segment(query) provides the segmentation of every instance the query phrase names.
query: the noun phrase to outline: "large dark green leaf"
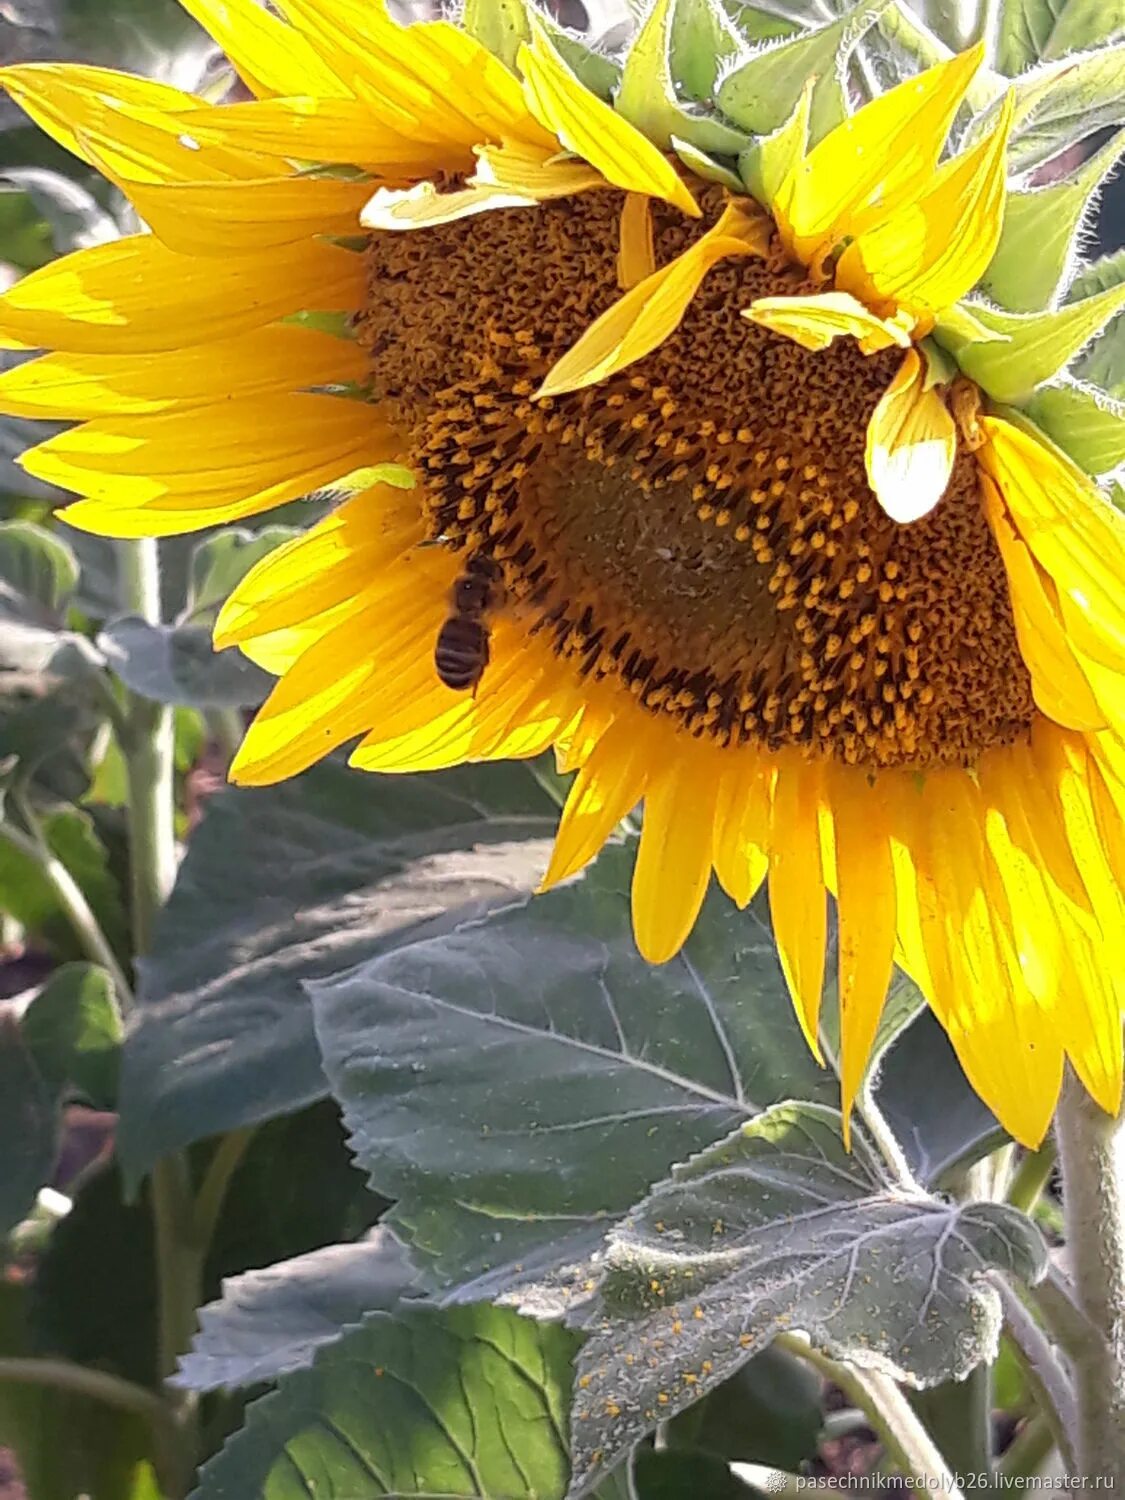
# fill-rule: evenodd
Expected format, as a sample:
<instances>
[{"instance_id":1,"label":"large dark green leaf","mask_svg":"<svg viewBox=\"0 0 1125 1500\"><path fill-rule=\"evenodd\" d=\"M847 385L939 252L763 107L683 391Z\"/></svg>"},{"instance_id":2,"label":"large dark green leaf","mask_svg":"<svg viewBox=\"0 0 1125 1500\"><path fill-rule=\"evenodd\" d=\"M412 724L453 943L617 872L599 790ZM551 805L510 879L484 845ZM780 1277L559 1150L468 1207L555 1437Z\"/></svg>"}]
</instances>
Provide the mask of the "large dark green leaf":
<instances>
[{"instance_id":1,"label":"large dark green leaf","mask_svg":"<svg viewBox=\"0 0 1125 1500\"><path fill-rule=\"evenodd\" d=\"M99 636L99 646L112 669L132 691L159 702L200 707L230 707L255 706L264 700L274 680L237 650L215 652L209 627L194 624L156 625L135 616L125 616L111 623Z\"/></svg>"},{"instance_id":2,"label":"large dark green leaf","mask_svg":"<svg viewBox=\"0 0 1125 1500\"><path fill-rule=\"evenodd\" d=\"M312 1368L285 1376L276 1391L250 1406L245 1427L203 1468L195 1500L280 1500L291 1495L315 1493L318 1500L369 1500L427 1496L427 1500L561 1500L567 1484L566 1404L575 1339L558 1327L536 1325L504 1310L481 1306L442 1312L420 1307L370 1315L362 1326L316 1354Z\"/></svg>"},{"instance_id":3,"label":"large dark green leaf","mask_svg":"<svg viewBox=\"0 0 1125 1500\"><path fill-rule=\"evenodd\" d=\"M327 1073L352 1133L352 1145L377 1190L401 1201L395 1215L442 1284L468 1283L464 1296L494 1295L543 1269L586 1257L620 1216L678 1161L781 1098L835 1098L836 1077L816 1067L795 1023L770 935L757 910L741 914L723 895L713 892L684 951L668 964L652 968L637 955L627 911L633 849L611 847L583 880L453 932L416 941L310 986Z\"/></svg>"},{"instance_id":4,"label":"large dark green leaf","mask_svg":"<svg viewBox=\"0 0 1125 1500\"><path fill-rule=\"evenodd\" d=\"M416 1275L404 1249L385 1228L377 1228L359 1243L334 1245L226 1280L221 1300L202 1308L192 1350L182 1358L175 1384L200 1391L239 1387L273 1379L310 1365L316 1352L375 1311L390 1311L409 1291Z\"/></svg>"},{"instance_id":5,"label":"large dark green leaf","mask_svg":"<svg viewBox=\"0 0 1125 1500\"><path fill-rule=\"evenodd\" d=\"M528 891L546 863L545 837L553 830L552 804L523 765L478 766L432 776L377 779L330 762L292 782L267 790L230 790L215 797L192 841L142 975L140 1003L124 1052L120 1151L134 1179L163 1152L222 1131L291 1111L327 1092L303 981L328 975Z\"/></svg>"},{"instance_id":6,"label":"large dark green leaf","mask_svg":"<svg viewBox=\"0 0 1125 1500\"><path fill-rule=\"evenodd\" d=\"M9 1230L28 1212L40 1190L49 1180L57 1149L57 1123L55 1095L43 1080L21 1036L16 1019L5 1010L0 1010L0 1234Z\"/></svg>"},{"instance_id":7,"label":"large dark green leaf","mask_svg":"<svg viewBox=\"0 0 1125 1500\"><path fill-rule=\"evenodd\" d=\"M1001 1270L1034 1282L1046 1267L1045 1246L1029 1218L995 1204L958 1204L901 1188L858 1132L850 1154L843 1150L837 1113L819 1106L791 1104L775 1108L673 1172L610 1234L599 1268L599 1295L585 1321L591 1336L581 1352L575 1398L573 1495L584 1494L643 1434L731 1375L750 1355L782 1331L799 1328L820 1349L922 1386L962 1378L983 1358L995 1358L1001 1322L999 1303L987 1275Z\"/></svg>"}]
</instances>

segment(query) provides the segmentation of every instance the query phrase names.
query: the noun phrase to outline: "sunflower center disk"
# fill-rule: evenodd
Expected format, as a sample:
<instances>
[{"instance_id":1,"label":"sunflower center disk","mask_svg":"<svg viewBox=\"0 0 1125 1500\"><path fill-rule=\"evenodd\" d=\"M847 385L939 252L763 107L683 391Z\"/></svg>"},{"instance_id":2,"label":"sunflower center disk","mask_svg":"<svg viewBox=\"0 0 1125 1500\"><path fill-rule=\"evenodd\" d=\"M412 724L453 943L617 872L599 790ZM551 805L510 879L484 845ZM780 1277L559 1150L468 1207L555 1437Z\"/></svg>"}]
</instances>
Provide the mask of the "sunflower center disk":
<instances>
[{"instance_id":1,"label":"sunflower center disk","mask_svg":"<svg viewBox=\"0 0 1125 1500\"><path fill-rule=\"evenodd\" d=\"M393 404L411 435L429 531L465 556L489 556L501 564L508 607L588 677L617 679L648 710L725 744L795 745L867 765L972 763L984 749L1026 736L1034 714L1030 682L1019 653L1003 566L981 507L975 461L962 452L945 498L925 520L903 527L887 519L865 480L864 447L868 419L902 358L897 350L865 359L850 339L815 354L738 316L754 298L798 291L798 275L750 258L723 262L709 274L677 332L648 357L590 389L542 401L531 398L552 364L619 295L615 261L621 195L604 191L527 210L498 211L418 233L376 235L369 249L369 305L360 317L359 338L370 354L376 397ZM677 255L718 213L713 200L702 227L655 209L657 265Z\"/></svg>"}]
</instances>

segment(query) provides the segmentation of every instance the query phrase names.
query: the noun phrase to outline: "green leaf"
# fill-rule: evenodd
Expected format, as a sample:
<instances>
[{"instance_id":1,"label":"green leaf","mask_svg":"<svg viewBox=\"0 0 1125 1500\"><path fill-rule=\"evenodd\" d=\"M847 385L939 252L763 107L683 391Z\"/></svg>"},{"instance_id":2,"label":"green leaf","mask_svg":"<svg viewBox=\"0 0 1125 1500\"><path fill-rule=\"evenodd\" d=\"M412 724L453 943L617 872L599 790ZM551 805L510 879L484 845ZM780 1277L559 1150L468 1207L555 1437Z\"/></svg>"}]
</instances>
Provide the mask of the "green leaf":
<instances>
[{"instance_id":1,"label":"green leaf","mask_svg":"<svg viewBox=\"0 0 1125 1500\"><path fill-rule=\"evenodd\" d=\"M776 1107L674 1172L610 1234L602 1260L599 1299L584 1321L591 1334L580 1354L574 1403L572 1496L583 1493L649 1430L694 1402L784 1329L801 1329L817 1348L923 1386L965 1376L980 1360L995 1357L1002 1323L998 1298L987 1277L996 1269L1033 1281L1046 1270L1046 1250L1031 1220L1001 1205L957 1203L901 1192L858 1132L850 1155L843 1150L836 1112L808 1103Z\"/></svg>"},{"instance_id":2,"label":"green leaf","mask_svg":"<svg viewBox=\"0 0 1125 1500\"><path fill-rule=\"evenodd\" d=\"M52 620L59 621L78 580L78 565L73 553L61 539L44 528L25 520L0 524L0 582L30 605L39 607Z\"/></svg>"},{"instance_id":3,"label":"green leaf","mask_svg":"<svg viewBox=\"0 0 1125 1500\"><path fill-rule=\"evenodd\" d=\"M150 955L142 966L139 1008L124 1050L119 1151L134 1182L159 1155L207 1136L297 1109L327 1092L302 980L321 977L527 891L546 864L546 838L554 831L554 807L525 765L485 765L428 775L378 778L330 762L274 789L225 791L209 800L203 822L194 833Z\"/></svg>"},{"instance_id":4,"label":"green leaf","mask_svg":"<svg viewBox=\"0 0 1125 1500\"><path fill-rule=\"evenodd\" d=\"M35 805L77 800L88 788L91 751L103 715L91 692L91 679L54 676L41 670L0 670L0 759L3 781L21 784ZM0 634L8 629L0 623Z\"/></svg>"},{"instance_id":5,"label":"green leaf","mask_svg":"<svg viewBox=\"0 0 1125 1500\"><path fill-rule=\"evenodd\" d=\"M113 1108L116 1101L116 1086L122 1030L121 1019L110 976L103 968L87 963L69 963L57 968L23 1013L20 1022L21 1034L43 1079L58 1094L71 1084L99 1108Z\"/></svg>"},{"instance_id":6,"label":"green leaf","mask_svg":"<svg viewBox=\"0 0 1125 1500\"><path fill-rule=\"evenodd\" d=\"M1084 227L1101 184L1120 159L1125 146L1125 133L1117 133L1074 174L1046 186L1007 193L1001 237L996 252L982 280L982 289L1010 312L1034 312L1054 303L1075 260Z\"/></svg>"},{"instance_id":7,"label":"green leaf","mask_svg":"<svg viewBox=\"0 0 1125 1500\"><path fill-rule=\"evenodd\" d=\"M277 1390L249 1407L246 1424L202 1470L194 1500L281 1500L295 1494L315 1493L319 1500L352 1500L368 1496L487 1500L562 1500L567 1480L565 1409L574 1337L558 1327L536 1325L503 1310L482 1306L441 1313L420 1307L370 1315L362 1326L317 1354L312 1367L284 1377Z\"/></svg>"},{"instance_id":8,"label":"green leaf","mask_svg":"<svg viewBox=\"0 0 1125 1500\"><path fill-rule=\"evenodd\" d=\"M1108 326L1102 336L1082 357L1075 368L1083 381L1094 385L1121 399L1125 399L1125 315L1119 314ZM1069 290L1067 300L1075 301L1125 284L1125 247L1083 268L1075 278Z\"/></svg>"},{"instance_id":9,"label":"green leaf","mask_svg":"<svg viewBox=\"0 0 1125 1500\"><path fill-rule=\"evenodd\" d=\"M757 140L740 155L738 165L742 180L755 198L767 208L771 206L790 168L804 153L807 146L811 92L806 89L800 95L791 115L773 134Z\"/></svg>"},{"instance_id":10,"label":"green leaf","mask_svg":"<svg viewBox=\"0 0 1125 1500\"><path fill-rule=\"evenodd\" d=\"M712 892L682 954L654 969L637 954L628 914L633 849L609 848L584 879L465 927L411 943L309 986L326 1073L345 1114L353 1149L377 1190L399 1201L391 1219L430 1262L432 1278L464 1297L499 1294L551 1268L581 1260L598 1246L607 1228L678 1161L775 1102L791 1096L836 1101L838 1080L815 1064L797 1026L768 928L757 907L742 914L721 894Z\"/></svg>"},{"instance_id":11,"label":"green leaf","mask_svg":"<svg viewBox=\"0 0 1125 1500\"><path fill-rule=\"evenodd\" d=\"M272 1380L310 1365L318 1348L336 1341L346 1329L360 1324L368 1313L392 1310L414 1286L415 1272L403 1248L386 1229L376 1228L359 1243L333 1245L225 1280L221 1300L203 1307L191 1351L182 1357L173 1385L202 1392L241 1387Z\"/></svg>"},{"instance_id":12,"label":"green leaf","mask_svg":"<svg viewBox=\"0 0 1125 1500\"><path fill-rule=\"evenodd\" d=\"M1008 0L999 8L999 23L996 40L995 65L1004 73L1015 76L1036 65L1097 44L1125 30L1125 0Z\"/></svg>"},{"instance_id":13,"label":"green leaf","mask_svg":"<svg viewBox=\"0 0 1125 1500\"><path fill-rule=\"evenodd\" d=\"M41 1188L49 1181L57 1152L57 1112L55 1095L40 1075L13 1016L0 1010L0 1233L6 1233L27 1214Z\"/></svg>"},{"instance_id":14,"label":"green leaf","mask_svg":"<svg viewBox=\"0 0 1125 1500\"><path fill-rule=\"evenodd\" d=\"M1009 145L1009 161L1013 172L1025 172L1104 127L1125 124L1125 91L1121 86L1122 70L1125 65L1125 40L1054 61L1018 79L1015 84L1016 113ZM991 111L974 122L974 139L990 124Z\"/></svg>"},{"instance_id":15,"label":"green leaf","mask_svg":"<svg viewBox=\"0 0 1125 1500\"><path fill-rule=\"evenodd\" d=\"M759 135L774 132L792 113L809 76L820 79L812 94L811 132L814 142L839 121L840 83L855 45L888 7L890 0L861 0L838 20L818 29L766 47L752 55L725 75L717 91L717 103L725 114L743 128Z\"/></svg>"},{"instance_id":16,"label":"green leaf","mask_svg":"<svg viewBox=\"0 0 1125 1500\"><path fill-rule=\"evenodd\" d=\"M621 70L618 63L589 45L579 37L557 25L546 15L540 12L539 18L563 60L586 88L607 102L611 101L618 84Z\"/></svg>"},{"instance_id":17,"label":"green leaf","mask_svg":"<svg viewBox=\"0 0 1125 1500\"><path fill-rule=\"evenodd\" d=\"M133 692L162 703L202 707L233 707L256 706L266 698L274 679L237 650L215 651L209 626L153 624L134 614L114 620L98 637L98 644L109 666Z\"/></svg>"},{"instance_id":18,"label":"green leaf","mask_svg":"<svg viewBox=\"0 0 1125 1500\"><path fill-rule=\"evenodd\" d=\"M1109 474L1125 461L1125 404L1094 387L1073 381L1045 387L1036 392L1024 409L1027 415L1061 448L1089 474L1097 476Z\"/></svg>"},{"instance_id":19,"label":"green leaf","mask_svg":"<svg viewBox=\"0 0 1125 1500\"><path fill-rule=\"evenodd\" d=\"M725 64L742 49L742 38L719 0L677 0L672 16L670 50L670 70L674 83L686 98L705 103L712 102L718 77Z\"/></svg>"},{"instance_id":20,"label":"green leaf","mask_svg":"<svg viewBox=\"0 0 1125 1500\"><path fill-rule=\"evenodd\" d=\"M975 303L971 311L985 326L1006 336L1006 342L972 343L954 351L962 370L997 400L1019 404L1036 388L1061 371L1125 306L1125 284L1058 308L1034 314L1005 313ZM946 341L939 327L937 336L942 343Z\"/></svg>"},{"instance_id":21,"label":"green leaf","mask_svg":"<svg viewBox=\"0 0 1125 1500\"><path fill-rule=\"evenodd\" d=\"M127 952L127 924L119 886L110 865L109 856L89 813L72 807L57 809L43 816L42 827L47 847L77 882L115 951L122 956ZM68 921L61 913L54 890L34 860L0 840L0 908L10 912L27 930L47 940L60 956L77 957L81 952Z\"/></svg>"},{"instance_id":22,"label":"green leaf","mask_svg":"<svg viewBox=\"0 0 1125 1500\"><path fill-rule=\"evenodd\" d=\"M655 0L625 59L614 108L662 149L669 149L674 138L702 152L736 155L748 145L747 135L684 106L678 100L672 75L670 58L675 0Z\"/></svg>"},{"instance_id":23,"label":"green leaf","mask_svg":"<svg viewBox=\"0 0 1125 1500\"><path fill-rule=\"evenodd\" d=\"M876 1042L877 1101L918 1180L928 1187L943 1188L952 1175L1004 1145L1008 1138L997 1121L967 1081L946 1034L928 1008L923 1008L884 1050Z\"/></svg>"},{"instance_id":24,"label":"green leaf","mask_svg":"<svg viewBox=\"0 0 1125 1500\"><path fill-rule=\"evenodd\" d=\"M268 526L256 531L243 527L224 528L198 543L191 556L189 595L184 615L193 619L216 612L250 568L284 542L302 534L296 527Z\"/></svg>"},{"instance_id":25,"label":"green leaf","mask_svg":"<svg viewBox=\"0 0 1125 1500\"><path fill-rule=\"evenodd\" d=\"M460 21L467 31L510 68L514 66L520 43L530 40L530 29L524 0L466 0Z\"/></svg>"},{"instance_id":26,"label":"green leaf","mask_svg":"<svg viewBox=\"0 0 1125 1500\"><path fill-rule=\"evenodd\" d=\"M760 1493L734 1475L726 1462L712 1453L700 1451L655 1451L646 1448L638 1451L635 1464L636 1500L682 1500L689 1495L703 1495L708 1500L754 1500Z\"/></svg>"},{"instance_id":27,"label":"green leaf","mask_svg":"<svg viewBox=\"0 0 1125 1500\"><path fill-rule=\"evenodd\" d=\"M816 1455L822 1424L822 1381L809 1365L782 1349L771 1345L750 1359L733 1375L669 1424L666 1438L671 1447L704 1449L732 1460L797 1472Z\"/></svg>"}]
</instances>

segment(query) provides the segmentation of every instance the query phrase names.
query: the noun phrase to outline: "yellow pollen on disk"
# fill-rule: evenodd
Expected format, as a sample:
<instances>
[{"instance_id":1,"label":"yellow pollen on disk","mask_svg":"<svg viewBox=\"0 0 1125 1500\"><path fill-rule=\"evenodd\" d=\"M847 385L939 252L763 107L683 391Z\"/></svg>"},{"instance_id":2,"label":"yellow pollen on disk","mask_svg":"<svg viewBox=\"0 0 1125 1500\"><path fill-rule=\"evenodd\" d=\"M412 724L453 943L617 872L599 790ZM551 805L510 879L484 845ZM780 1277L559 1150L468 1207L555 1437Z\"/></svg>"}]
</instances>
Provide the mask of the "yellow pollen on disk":
<instances>
[{"instance_id":1,"label":"yellow pollen on disk","mask_svg":"<svg viewBox=\"0 0 1125 1500\"><path fill-rule=\"evenodd\" d=\"M409 431L429 536L466 555L487 554L502 568L507 607L585 679L613 679L650 713L718 743L793 746L858 765L972 764L985 749L1027 737L1034 713L1030 681L1018 650L1004 568L981 504L976 460L963 443L945 496L927 516L907 526L890 521L868 486L864 457L867 423L902 359L899 349L867 357L847 338L815 353L738 315L756 299L809 289L780 253L722 261L706 278L677 331L649 355L592 388L536 401L534 394L550 367L620 294L615 257L621 195L604 191L524 209L501 210L414 234L377 234L368 245L369 293L356 332L370 358L374 391ZM721 193L701 194L705 218L696 224L657 204L653 214L655 264L664 266L719 217Z\"/></svg>"}]
</instances>

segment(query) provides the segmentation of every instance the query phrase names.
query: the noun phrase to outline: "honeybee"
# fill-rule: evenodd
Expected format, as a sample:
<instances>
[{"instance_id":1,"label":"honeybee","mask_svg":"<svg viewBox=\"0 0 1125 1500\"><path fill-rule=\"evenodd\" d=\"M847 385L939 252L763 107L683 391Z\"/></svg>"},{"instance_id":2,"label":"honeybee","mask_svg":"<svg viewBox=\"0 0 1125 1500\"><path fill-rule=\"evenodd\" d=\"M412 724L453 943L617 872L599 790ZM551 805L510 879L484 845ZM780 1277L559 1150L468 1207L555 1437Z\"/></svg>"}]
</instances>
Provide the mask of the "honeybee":
<instances>
[{"instance_id":1,"label":"honeybee","mask_svg":"<svg viewBox=\"0 0 1125 1500\"><path fill-rule=\"evenodd\" d=\"M459 691L476 688L489 662L491 629L488 617L501 605L503 594L501 569L493 559L482 556L472 556L455 583L450 594L451 613L440 628L435 645L434 662L438 677L448 688Z\"/></svg>"}]
</instances>

